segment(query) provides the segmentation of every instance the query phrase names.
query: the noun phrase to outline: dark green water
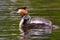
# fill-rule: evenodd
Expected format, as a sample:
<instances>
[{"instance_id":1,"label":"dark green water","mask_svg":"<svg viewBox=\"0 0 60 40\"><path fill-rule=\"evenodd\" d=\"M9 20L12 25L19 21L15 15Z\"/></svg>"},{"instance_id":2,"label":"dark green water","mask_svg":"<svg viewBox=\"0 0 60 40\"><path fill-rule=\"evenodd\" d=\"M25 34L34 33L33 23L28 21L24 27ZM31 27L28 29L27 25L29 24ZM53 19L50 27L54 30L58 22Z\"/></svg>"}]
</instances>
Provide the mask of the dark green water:
<instances>
[{"instance_id":1,"label":"dark green water","mask_svg":"<svg viewBox=\"0 0 60 40\"><path fill-rule=\"evenodd\" d=\"M58 25L60 26L60 0L24 0L26 1L22 0L18 0L18 1L14 3L8 0L0 0L0 40L20 40L20 34L18 25L19 25L20 18L20 14L14 14L10 13L11 11L18 7L24 6L22 5L28 6L29 14L31 17L37 16L44 17L51 20L53 23L53 24ZM50 39L47 40L60 40L60 29L58 30L53 31L52 36L51 35Z\"/></svg>"}]
</instances>

